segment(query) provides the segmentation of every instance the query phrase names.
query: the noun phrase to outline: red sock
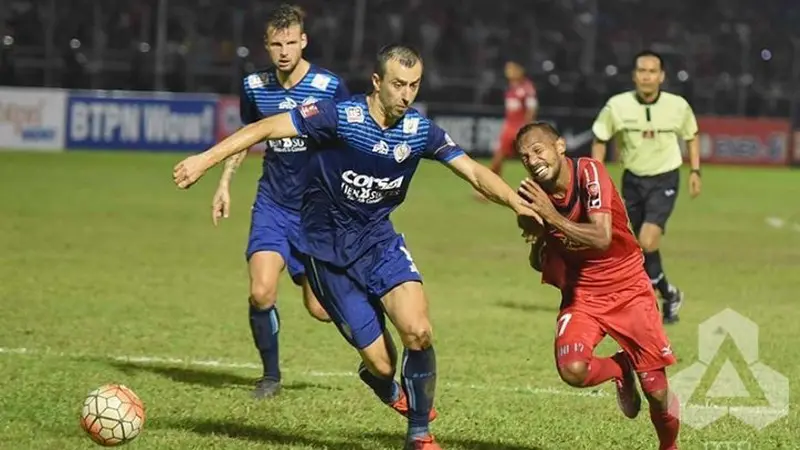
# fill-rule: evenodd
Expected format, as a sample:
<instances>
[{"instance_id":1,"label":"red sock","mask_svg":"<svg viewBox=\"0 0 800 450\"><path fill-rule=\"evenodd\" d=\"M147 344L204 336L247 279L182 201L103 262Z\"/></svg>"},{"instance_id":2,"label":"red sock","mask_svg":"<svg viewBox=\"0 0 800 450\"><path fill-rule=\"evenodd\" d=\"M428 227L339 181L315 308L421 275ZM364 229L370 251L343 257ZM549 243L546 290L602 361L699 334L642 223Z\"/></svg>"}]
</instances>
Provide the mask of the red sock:
<instances>
[{"instance_id":1,"label":"red sock","mask_svg":"<svg viewBox=\"0 0 800 450\"><path fill-rule=\"evenodd\" d=\"M615 378L623 378L623 369L619 362L612 357L606 357L602 358L594 357L589 361L587 374L583 384L586 387L590 387L598 385Z\"/></svg>"},{"instance_id":2,"label":"red sock","mask_svg":"<svg viewBox=\"0 0 800 450\"><path fill-rule=\"evenodd\" d=\"M677 413L678 401L677 397L671 396L669 408L666 412L658 406L650 405L650 414L651 420L656 430L660 443L659 450L678 450L677 443L680 425L679 413Z\"/></svg>"}]
</instances>

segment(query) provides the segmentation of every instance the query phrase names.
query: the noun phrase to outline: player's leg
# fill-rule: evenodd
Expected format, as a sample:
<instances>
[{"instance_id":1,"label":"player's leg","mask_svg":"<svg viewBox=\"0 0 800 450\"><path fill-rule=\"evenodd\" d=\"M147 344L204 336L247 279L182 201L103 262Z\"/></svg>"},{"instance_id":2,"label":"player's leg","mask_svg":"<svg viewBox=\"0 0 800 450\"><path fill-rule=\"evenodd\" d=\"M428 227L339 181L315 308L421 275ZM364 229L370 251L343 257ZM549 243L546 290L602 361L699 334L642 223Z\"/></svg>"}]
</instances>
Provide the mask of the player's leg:
<instances>
[{"instance_id":1,"label":"player's leg","mask_svg":"<svg viewBox=\"0 0 800 450\"><path fill-rule=\"evenodd\" d=\"M616 378L623 378L625 369L624 362L616 355L609 357L596 357L593 352L596 346L604 337L605 333L599 323L589 314L568 306L559 313L556 323L556 333L554 347L556 364L559 375L563 381L571 386L580 388L595 386Z\"/></svg>"},{"instance_id":2,"label":"player's leg","mask_svg":"<svg viewBox=\"0 0 800 450\"><path fill-rule=\"evenodd\" d=\"M262 378L257 382L253 395L257 398L267 398L280 392L279 342L280 318L276 304L279 279L289 257L290 251L286 233L290 220L289 213L273 203L267 198L259 194L252 209L250 231L247 249L245 255L248 262L250 284L249 307L249 321L255 345L262 360L264 370Z\"/></svg>"},{"instance_id":3,"label":"player's leg","mask_svg":"<svg viewBox=\"0 0 800 450\"><path fill-rule=\"evenodd\" d=\"M516 133L514 129L508 127L504 127L500 135L498 147L493 156L490 167L491 170L498 175L502 175L502 167L506 159L511 158L514 154L514 147L513 143Z\"/></svg>"},{"instance_id":4,"label":"player's leg","mask_svg":"<svg viewBox=\"0 0 800 450\"><path fill-rule=\"evenodd\" d=\"M386 245L383 249L381 258L372 267L369 283L371 294L381 297L385 311L397 330L403 346L401 377L403 390L408 400L408 422L407 447L417 450L428 449L433 450L439 448L429 430L429 425L433 412L436 383L436 358L433 343L432 328L428 312L428 302L421 283L422 279L402 237L398 235L394 240Z\"/></svg>"},{"instance_id":5,"label":"player's leg","mask_svg":"<svg viewBox=\"0 0 800 450\"><path fill-rule=\"evenodd\" d=\"M329 323L331 320L328 314L322 306L313 291L309 283L308 279L305 275L301 275L298 280L298 284L301 286L304 305L308 313L315 319L321 322Z\"/></svg>"},{"instance_id":6,"label":"player's leg","mask_svg":"<svg viewBox=\"0 0 800 450\"><path fill-rule=\"evenodd\" d=\"M263 369L262 377L256 384L253 394L254 398L266 398L276 395L280 390L281 375L279 361L279 355L278 336L280 328L280 319L276 305L279 277L284 265L284 261L281 255L274 251L258 251L250 255L248 262L250 280L249 311L249 321L254 343L262 361Z\"/></svg>"},{"instance_id":7,"label":"player's leg","mask_svg":"<svg viewBox=\"0 0 800 450\"><path fill-rule=\"evenodd\" d=\"M515 131L504 125L498 138L498 142L496 146L489 166L490 170L500 176L502 176L502 168L505 160L513 156L514 152L513 142L515 135ZM476 190L475 192L475 196L479 201L489 202L481 193Z\"/></svg>"},{"instance_id":8,"label":"player's leg","mask_svg":"<svg viewBox=\"0 0 800 450\"><path fill-rule=\"evenodd\" d=\"M679 172L678 170L647 179L647 193L645 201L643 224L638 234L638 239L645 256L645 268L653 286L660 294L663 300L662 311L664 323L670 323L678 321L677 313L682 303L683 293L669 282L663 268L660 251L661 239L666 229L667 222L674 208L679 188Z\"/></svg>"},{"instance_id":9,"label":"player's leg","mask_svg":"<svg viewBox=\"0 0 800 450\"><path fill-rule=\"evenodd\" d=\"M658 437L661 450L677 449L677 440L680 426L678 409L679 403L669 390L665 368L675 363L676 360L662 325L654 293L647 279L643 277L641 282L617 294L615 300L625 305L612 315L605 317L604 323L610 335L617 341L629 358L634 369L637 373L642 389L649 404L650 416Z\"/></svg>"},{"instance_id":10,"label":"player's leg","mask_svg":"<svg viewBox=\"0 0 800 450\"><path fill-rule=\"evenodd\" d=\"M313 291L305 271L302 256L296 248L290 244L290 252L287 258L286 266L289 274L294 284L301 287L304 305L308 313L314 318L322 322L331 322L329 315L322 306ZM297 224L299 229L299 217Z\"/></svg>"},{"instance_id":11,"label":"player's leg","mask_svg":"<svg viewBox=\"0 0 800 450\"><path fill-rule=\"evenodd\" d=\"M404 401L400 386L394 379L397 362L397 354L390 334L386 331L384 315L379 302L370 302L369 296L357 281L348 274L348 270L336 267L307 256L302 256L310 287L321 305L343 336L360 354L362 361L359 367L359 376L382 402L398 409Z\"/></svg>"}]
</instances>

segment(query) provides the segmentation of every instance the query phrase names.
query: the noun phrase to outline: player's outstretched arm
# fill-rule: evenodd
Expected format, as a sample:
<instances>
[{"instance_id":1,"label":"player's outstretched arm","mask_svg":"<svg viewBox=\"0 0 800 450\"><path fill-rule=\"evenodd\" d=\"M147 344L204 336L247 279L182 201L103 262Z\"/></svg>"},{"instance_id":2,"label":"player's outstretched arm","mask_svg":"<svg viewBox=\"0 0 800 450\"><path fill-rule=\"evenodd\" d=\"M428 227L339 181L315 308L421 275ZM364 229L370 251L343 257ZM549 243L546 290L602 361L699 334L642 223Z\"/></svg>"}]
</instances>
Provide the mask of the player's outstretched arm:
<instances>
[{"instance_id":1,"label":"player's outstretched arm","mask_svg":"<svg viewBox=\"0 0 800 450\"><path fill-rule=\"evenodd\" d=\"M289 112L266 118L243 127L203 153L191 156L178 163L173 170L173 179L176 185L181 188L188 188L203 176L207 170L229 157L245 150L266 139L276 139L299 136Z\"/></svg>"},{"instance_id":2,"label":"player's outstretched arm","mask_svg":"<svg viewBox=\"0 0 800 450\"><path fill-rule=\"evenodd\" d=\"M465 154L463 154L445 162L449 168L458 175L470 183L474 188L488 199L496 203L510 208L520 215L534 218L537 222L542 223L541 217L530 207L529 203L518 194L499 176L486 167Z\"/></svg>"}]
</instances>

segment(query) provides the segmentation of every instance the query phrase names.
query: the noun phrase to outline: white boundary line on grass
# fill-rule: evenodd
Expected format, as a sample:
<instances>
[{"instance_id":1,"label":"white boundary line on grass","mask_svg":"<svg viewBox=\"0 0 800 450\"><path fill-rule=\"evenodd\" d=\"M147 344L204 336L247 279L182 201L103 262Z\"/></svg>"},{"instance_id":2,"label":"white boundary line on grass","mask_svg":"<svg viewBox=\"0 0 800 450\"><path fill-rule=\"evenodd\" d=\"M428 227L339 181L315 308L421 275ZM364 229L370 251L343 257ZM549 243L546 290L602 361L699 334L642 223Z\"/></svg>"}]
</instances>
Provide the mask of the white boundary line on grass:
<instances>
[{"instance_id":1,"label":"white boundary line on grass","mask_svg":"<svg viewBox=\"0 0 800 450\"><path fill-rule=\"evenodd\" d=\"M604 390L597 389L589 390L567 390L548 387L518 386L507 386L483 384L471 384L448 382L440 382L441 386L446 388L482 391L492 391L522 393L549 396L598 397L611 397L610 393ZM156 364L207 367L230 369L261 369L261 365L250 363L229 362L215 359L189 359L169 357L146 356L108 355L105 359L116 361L149 364ZM14 355L47 356L74 359L89 358L93 355L86 354L59 352L48 350L41 350L26 348L8 348L0 347L0 355ZM282 370L308 377L323 378L354 378L358 375L354 372L341 371L337 372L311 370L307 371Z\"/></svg>"},{"instance_id":2,"label":"white boundary line on grass","mask_svg":"<svg viewBox=\"0 0 800 450\"><path fill-rule=\"evenodd\" d=\"M777 229L781 229L785 227L791 228L794 232L800 232L800 223L792 222L790 223L789 221L776 216L770 216L765 218L766 224L773 228Z\"/></svg>"}]
</instances>

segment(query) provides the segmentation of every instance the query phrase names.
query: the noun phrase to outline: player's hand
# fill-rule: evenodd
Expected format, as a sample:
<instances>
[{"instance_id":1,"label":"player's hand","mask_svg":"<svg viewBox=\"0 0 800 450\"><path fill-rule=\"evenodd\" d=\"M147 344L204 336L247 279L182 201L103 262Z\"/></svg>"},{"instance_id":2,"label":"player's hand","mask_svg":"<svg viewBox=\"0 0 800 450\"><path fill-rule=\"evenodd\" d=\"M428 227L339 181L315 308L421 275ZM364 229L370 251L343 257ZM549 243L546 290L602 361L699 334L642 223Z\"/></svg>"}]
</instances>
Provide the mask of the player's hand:
<instances>
[{"instance_id":1,"label":"player's hand","mask_svg":"<svg viewBox=\"0 0 800 450\"><path fill-rule=\"evenodd\" d=\"M522 181L518 192L525 200L529 201L532 208L546 221L554 214L558 214L548 196L538 184L529 178L527 178Z\"/></svg>"},{"instance_id":2,"label":"player's hand","mask_svg":"<svg viewBox=\"0 0 800 450\"><path fill-rule=\"evenodd\" d=\"M226 186L220 185L215 194L212 201L212 221L215 227L218 225L221 218L228 218L230 210L230 197L229 188Z\"/></svg>"},{"instance_id":3,"label":"player's hand","mask_svg":"<svg viewBox=\"0 0 800 450\"><path fill-rule=\"evenodd\" d=\"M203 154L198 154L189 157L178 163L173 169L173 181L180 189L187 189L202 177L208 169L212 166L208 158Z\"/></svg>"},{"instance_id":4,"label":"player's hand","mask_svg":"<svg viewBox=\"0 0 800 450\"><path fill-rule=\"evenodd\" d=\"M695 198L699 196L701 192L702 184L701 178L699 174L695 173L691 173L689 177L689 192L691 198Z\"/></svg>"}]
</instances>

